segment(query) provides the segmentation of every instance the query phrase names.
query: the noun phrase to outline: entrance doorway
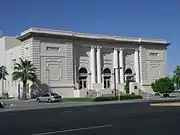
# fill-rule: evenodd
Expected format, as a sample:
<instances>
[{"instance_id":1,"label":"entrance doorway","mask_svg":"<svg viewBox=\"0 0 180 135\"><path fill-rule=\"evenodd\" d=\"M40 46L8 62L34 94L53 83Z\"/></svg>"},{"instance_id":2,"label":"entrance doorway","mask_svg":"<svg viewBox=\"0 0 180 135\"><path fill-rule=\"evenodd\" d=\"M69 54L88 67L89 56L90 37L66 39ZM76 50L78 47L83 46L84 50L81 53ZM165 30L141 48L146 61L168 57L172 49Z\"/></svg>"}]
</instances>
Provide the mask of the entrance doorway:
<instances>
[{"instance_id":1,"label":"entrance doorway","mask_svg":"<svg viewBox=\"0 0 180 135\"><path fill-rule=\"evenodd\" d=\"M86 69L85 68L81 68L79 71L79 90L84 89L88 88L87 87L87 79L88 73Z\"/></svg>"},{"instance_id":2,"label":"entrance doorway","mask_svg":"<svg viewBox=\"0 0 180 135\"><path fill-rule=\"evenodd\" d=\"M111 84L110 86L111 73L110 69L107 68L103 70L103 75L104 85L104 89L110 88Z\"/></svg>"}]
</instances>

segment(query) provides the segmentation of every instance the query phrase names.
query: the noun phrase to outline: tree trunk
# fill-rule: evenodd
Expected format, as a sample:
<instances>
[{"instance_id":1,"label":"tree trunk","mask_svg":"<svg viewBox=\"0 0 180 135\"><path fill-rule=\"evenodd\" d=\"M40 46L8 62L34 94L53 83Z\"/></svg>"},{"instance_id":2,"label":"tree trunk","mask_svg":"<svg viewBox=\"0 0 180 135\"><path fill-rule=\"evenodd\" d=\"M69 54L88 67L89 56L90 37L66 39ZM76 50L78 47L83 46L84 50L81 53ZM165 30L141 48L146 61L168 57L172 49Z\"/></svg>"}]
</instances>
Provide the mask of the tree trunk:
<instances>
[{"instance_id":1,"label":"tree trunk","mask_svg":"<svg viewBox=\"0 0 180 135\"><path fill-rule=\"evenodd\" d=\"M22 100L26 100L27 99L26 94L26 81L23 81L23 87Z\"/></svg>"}]
</instances>

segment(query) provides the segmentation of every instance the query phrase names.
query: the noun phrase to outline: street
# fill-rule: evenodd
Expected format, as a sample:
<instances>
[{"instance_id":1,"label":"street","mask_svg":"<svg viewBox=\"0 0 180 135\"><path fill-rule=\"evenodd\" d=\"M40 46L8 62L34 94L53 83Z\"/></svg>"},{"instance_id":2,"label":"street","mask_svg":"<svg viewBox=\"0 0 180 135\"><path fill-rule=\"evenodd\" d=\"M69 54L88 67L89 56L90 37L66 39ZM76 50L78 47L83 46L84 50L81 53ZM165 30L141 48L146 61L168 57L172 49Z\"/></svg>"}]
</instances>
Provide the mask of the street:
<instances>
[{"instance_id":1,"label":"street","mask_svg":"<svg viewBox=\"0 0 180 135\"><path fill-rule=\"evenodd\" d=\"M180 112L180 108L176 107L150 107L148 103L131 103L127 104L110 104L95 106L84 106L74 107L56 108L52 108L37 110L30 110L10 112L0 112L0 129L1 135L97 135L101 134L106 135L112 134L113 135L130 135L134 134L143 135L157 135L161 134L166 135L179 135L179 126L180 118L179 116Z\"/></svg>"}]
</instances>

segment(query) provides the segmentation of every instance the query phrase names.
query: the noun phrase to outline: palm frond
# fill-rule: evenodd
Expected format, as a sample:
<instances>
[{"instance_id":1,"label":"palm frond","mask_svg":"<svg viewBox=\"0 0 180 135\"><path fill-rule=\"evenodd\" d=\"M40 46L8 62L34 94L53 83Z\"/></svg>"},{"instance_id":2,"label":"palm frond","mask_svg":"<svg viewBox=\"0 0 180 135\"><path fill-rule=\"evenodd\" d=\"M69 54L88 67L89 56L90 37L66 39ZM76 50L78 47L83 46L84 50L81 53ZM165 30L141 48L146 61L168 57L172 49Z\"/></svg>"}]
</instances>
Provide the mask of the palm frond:
<instances>
[{"instance_id":1,"label":"palm frond","mask_svg":"<svg viewBox=\"0 0 180 135\"><path fill-rule=\"evenodd\" d=\"M23 66L19 63L15 63L14 70L22 70L23 68Z\"/></svg>"},{"instance_id":2,"label":"palm frond","mask_svg":"<svg viewBox=\"0 0 180 135\"><path fill-rule=\"evenodd\" d=\"M30 81L35 82L37 78L37 75L34 73L28 73L28 78Z\"/></svg>"},{"instance_id":3,"label":"palm frond","mask_svg":"<svg viewBox=\"0 0 180 135\"><path fill-rule=\"evenodd\" d=\"M12 74L12 80L15 81L19 79L21 79L21 81L23 77L23 73L18 71L14 71Z\"/></svg>"},{"instance_id":4,"label":"palm frond","mask_svg":"<svg viewBox=\"0 0 180 135\"><path fill-rule=\"evenodd\" d=\"M35 73L36 72L36 68L34 66L31 62L31 61L25 59L24 61L21 57L20 59L20 62L15 64L14 71L12 75L13 76L13 80L16 80L21 79L21 81L26 82L28 81L26 80L34 81L38 78L37 77Z\"/></svg>"},{"instance_id":5,"label":"palm frond","mask_svg":"<svg viewBox=\"0 0 180 135\"><path fill-rule=\"evenodd\" d=\"M0 66L0 81L3 77L3 80L7 80L6 79L7 74L8 76L7 67L3 66Z\"/></svg>"}]
</instances>

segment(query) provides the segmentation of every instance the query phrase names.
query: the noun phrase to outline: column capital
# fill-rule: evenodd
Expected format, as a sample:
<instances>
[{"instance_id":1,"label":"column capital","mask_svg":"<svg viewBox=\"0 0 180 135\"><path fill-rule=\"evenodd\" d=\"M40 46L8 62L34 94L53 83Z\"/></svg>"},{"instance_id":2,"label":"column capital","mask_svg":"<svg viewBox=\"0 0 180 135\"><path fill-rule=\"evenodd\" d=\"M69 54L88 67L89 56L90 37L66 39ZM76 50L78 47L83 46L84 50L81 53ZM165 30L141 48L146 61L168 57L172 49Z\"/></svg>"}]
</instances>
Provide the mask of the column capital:
<instances>
[{"instance_id":1,"label":"column capital","mask_svg":"<svg viewBox=\"0 0 180 135\"><path fill-rule=\"evenodd\" d=\"M137 48L133 49L136 51L134 52L139 52L139 49Z\"/></svg>"},{"instance_id":2,"label":"column capital","mask_svg":"<svg viewBox=\"0 0 180 135\"><path fill-rule=\"evenodd\" d=\"M95 46L91 46L92 49L95 49L97 47Z\"/></svg>"},{"instance_id":3,"label":"column capital","mask_svg":"<svg viewBox=\"0 0 180 135\"><path fill-rule=\"evenodd\" d=\"M101 46L96 46L97 49L101 49L103 47Z\"/></svg>"},{"instance_id":4,"label":"column capital","mask_svg":"<svg viewBox=\"0 0 180 135\"><path fill-rule=\"evenodd\" d=\"M122 48L117 49L123 51L126 49Z\"/></svg>"}]
</instances>

